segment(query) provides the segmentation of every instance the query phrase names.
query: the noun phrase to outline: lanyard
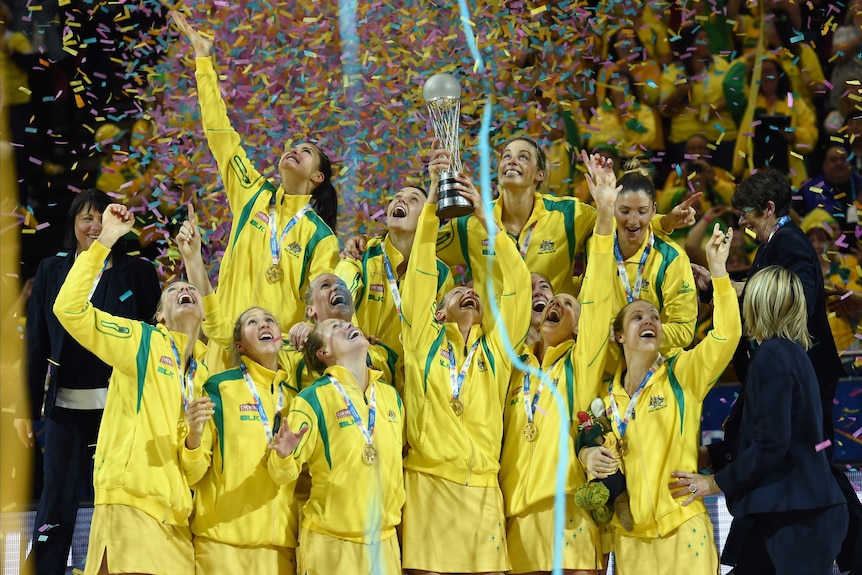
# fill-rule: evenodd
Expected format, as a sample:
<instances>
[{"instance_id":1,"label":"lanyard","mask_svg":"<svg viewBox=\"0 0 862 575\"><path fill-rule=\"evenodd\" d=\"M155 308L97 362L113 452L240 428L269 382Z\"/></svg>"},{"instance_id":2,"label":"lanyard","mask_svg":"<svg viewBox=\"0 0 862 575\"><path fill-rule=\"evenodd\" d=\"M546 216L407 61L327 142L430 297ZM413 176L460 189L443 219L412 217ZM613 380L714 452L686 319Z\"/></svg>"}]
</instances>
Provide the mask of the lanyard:
<instances>
[{"instance_id":1,"label":"lanyard","mask_svg":"<svg viewBox=\"0 0 862 575\"><path fill-rule=\"evenodd\" d=\"M768 238L767 242L772 239L773 235L782 227L790 221L790 217L787 215L785 215L780 218L773 227Z\"/></svg>"},{"instance_id":2,"label":"lanyard","mask_svg":"<svg viewBox=\"0 0 862 575\"><path fill-rule=\"evenodd\" d=\"M261 398L244 362L240 362L240 369L243 377L252 395L268 442L272 441L273 435L273 429L262 403ZM278 389L278 396L276 414L280 414L284 407L284 396L281 384L279 382Z\"/></svg>"},{"instance_id":3,"label":"lanyard","mask_svg":"<svg viewBox=\"0 0 862 575\"><path fill-rule=\"evenodd\" d=\"M634 290L631 286L628 277L617 234L614 235L614 253L618 268L618 274L622 283L626 296L627 304L639 299L642 286L645 264L653 246L654 242L654 235L651 231L645 247L638 265Z\"/></svg>"},{"instance_id":4,"label":"lanyard","mask_svg":"<svg viewBox=\"0 0 862 575\"><path fill-rule=\"evenodd\" d=\"M522 261L526 259L528 249L532 239L534 229L535 229L537 222L533 222L527 230L525 234L523 242L519 245L519 251Z\"/></svg>"},{"instance_id":5,"label":"lanyard","mask_svg":"<svg viewBox=\"0 0 862 575\"><path fill-rule=\"evenodd\" d=\"M529 372L524 372L524 381L522 389L523 395L523 402L528 422L532 424L535 412L541 395L544 388L545 378L540 378L540 383L535 396L530 400L530 385L531 377ZM546 373L550 373L558 362L566 355L559 357L548 369ZM556 386L556 379L552 382Z\"/></svg>"},{"instance_id":6,"label":"lanyard","mask_svg":"<svg viewBox=\"0 0 862 575\"><path fill-rule=\"evenodd\" d=\"M621 437L625 437L627 427L634 414L635 405L640 395L651 377L655 372L662 361L661 355L648 370L638 387L632 396L628 406L622 419L613 394L613 380L609 383L608 392L614 419Z\"/></svg>"},{"instance_id":7,"label":"lanyard","mask_svg":"<svg viewBox=\"0 0 862 575\"><path fill-rule=\"evenodd\" d=\"M367 446L372 446L376 417L376 395L374 382L370 382L370 388L368 425L367 429L352 401L338 379L329 374L329 379L341 396L357 427L360 431Z\"/></svg>"},{"instance_id":8,"label":"lanyard","mask_svg":"<svg viewBox=\"0 0 862 575\"><path fill-rule=\"evenodd\" d=\"M96 290L102 276L108 264L110 258L110 254L105 260L103 264L102 268L99 272L94 281L91 289L88 296L87 301L89 302L92 298Z\"/></svg>"},{"instance_id":9,"label":"lanyard","mask_svg":"<svg viewBox=\"0 0 862 575\"><path fill-rule=\"evenodd\" d=\"M402 312L401 297L395 276L389 259L385 251L385 245L382 254L385 270L388 280L389 286L400 321L402 318Z\"/></svg>"},{"instance_id":10,"label":"lanyard","mask_svg":"<svg viewBox=\"0 0 862 575\"><path fill-rule=\"evenodd\" d=\"M172 349L181 386L181 393L184 411L186 411L189 404L194 398L194 385L193 381L197 367L197 362L192 355L189 360L188 370L184 375L182 372L182 364L179 352L173 337L168 333Z\"/></svg>"},{"instance_id":11,"label":"lanyard","mask_svg":"<svg viewBox=\"0 0 862 575\"><path fill-rule=\"evenodd\" d=\"M456 372L455 355L451 343L448 342L450 379L450 383L452 398L456 400L460 398L460 394L466 374L471 364L473 356L479 344L478 338L470 350L460 370Z\"/></svg>"},{"instance_id":12,"label":"lanyard","mask_svg":"<svg viewBox=\"0 0 862 575\"><path fill-rule=\"evenodd\" d=\"M303 216L306 213L312 209L310 204L307 204L298 211L285 226L281 234L280 238L276 239L277 232L276 227L276 217L275 194L271 199L269 208L270 240L270 246L273 265L278 265L280 258L282 245L286 236L289 232Z\"/></svg>"}]
</instances>

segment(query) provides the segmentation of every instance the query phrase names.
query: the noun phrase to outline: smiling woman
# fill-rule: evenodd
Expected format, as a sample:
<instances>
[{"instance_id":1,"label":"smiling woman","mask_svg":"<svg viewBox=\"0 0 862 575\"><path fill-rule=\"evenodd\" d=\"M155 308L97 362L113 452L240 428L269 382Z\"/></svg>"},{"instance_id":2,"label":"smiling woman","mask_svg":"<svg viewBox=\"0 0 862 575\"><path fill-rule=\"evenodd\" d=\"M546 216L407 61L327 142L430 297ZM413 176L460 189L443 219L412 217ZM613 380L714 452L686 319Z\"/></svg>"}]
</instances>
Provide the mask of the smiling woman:
<instances>
[{"instance_id":1,"label":"smiling woman","mask_svg":"<svg viewBox=\"0 0 862 575\"><path fill-rule=\"evenodd\" d=\"M194 573L194 556L188 523L192 507L190 484L181 464L178 447L190 430L184 411L199 393L208 373L207 366L199 361L206 347L197 340L203 315L201 301L193 285L183 282L172 283L162 294L156 313L157 326L103 312L89 303L89 295L112 245L133 227L134 219L125 206L113 204L104 211L99 239L78 256L56 299L52 310L68 333L113 369L95 459L95 506L85 573L89 575L128 572L160 575ZM137 544L143 537L147 540L146 549Z\"/></svg>"}]
</instances>

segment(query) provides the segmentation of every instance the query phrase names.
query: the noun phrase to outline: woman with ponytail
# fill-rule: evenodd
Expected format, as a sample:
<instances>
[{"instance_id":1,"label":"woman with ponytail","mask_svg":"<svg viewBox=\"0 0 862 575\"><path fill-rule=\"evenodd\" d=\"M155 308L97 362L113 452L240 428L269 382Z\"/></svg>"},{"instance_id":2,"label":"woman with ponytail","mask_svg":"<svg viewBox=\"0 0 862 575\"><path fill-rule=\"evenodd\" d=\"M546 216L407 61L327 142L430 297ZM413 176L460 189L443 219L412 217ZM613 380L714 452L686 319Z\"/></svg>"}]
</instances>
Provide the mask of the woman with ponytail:
<instances>
[{"instance_id":1,"label":"woman with ponytail","mask_svg":"<svg viewBox=\"0 0 862 575\"><path fill-rule=\"evenodd\" d=\"M617 184L621 187L615 207L616 231L614 238L614 251L618 272L615 282L616 311L637 300L647 300L659 310L664 330L662 353L667 355L686 347L692 342L697 316L697 294L690 261L684 250L660 230L654 230L651 222L656 213L656 189L649 171L636 158L626 163Z\"/></svg>"},{"instance_id":2,"label":"woman with ponytail","mask_svg":"<svg viewBox=\"0 0 862 575\"><path fill-rule=\"evenodd\" d=\"M217 292L225 317L235 317L253 305L271 310L281 326L289 326L303 319L304 308L302 295L310 278L333 269L339 258L338 242L332 230L336 222L337 196L331 181L332 170L330 161L320 148L310 143L301 143L286 150L279 160L278 171L281 183L278 187L261 174L250 162L241 144L240 136L232 127L220 92L211 54L213 42L199 34L180 13L173 12L173 21L194 47L201 119L210 149L218 164L233 219L229 239L221 264ZM207 334L210 338L209 364L214 373L227 366L232 342Z\"/></svg>"}]
</instances>

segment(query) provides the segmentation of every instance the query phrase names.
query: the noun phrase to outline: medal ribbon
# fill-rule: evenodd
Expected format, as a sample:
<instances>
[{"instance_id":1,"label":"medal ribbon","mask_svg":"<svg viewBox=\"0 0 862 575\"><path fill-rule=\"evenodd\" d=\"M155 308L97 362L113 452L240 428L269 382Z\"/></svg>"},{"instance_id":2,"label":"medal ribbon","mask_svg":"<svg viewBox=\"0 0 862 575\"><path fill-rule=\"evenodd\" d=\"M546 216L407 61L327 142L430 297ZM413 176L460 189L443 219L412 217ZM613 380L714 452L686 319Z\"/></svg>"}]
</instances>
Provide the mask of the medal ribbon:
<instances>
[{"instance_id":1,"label":"medal ribbon","mask_svg":"<svg viewBox=\"0 0 862 575\"><path fill-rule=\"evenodd\" d=\"M193 381L197 367L197 362L193 356L190 357L189 362L188 369L185 374L181 373L182 367L181 357L173 337L169 333L168 336L170 340L172 350L176 364L176 367L180 381L181 390L181 394L183 402L183 408L185 412L189 404L194 398L194 385Z\"/></svg>"},{"instance_id":2,"label":"medal ribbon","mask_svg":"<svg viewBox=\"0 0 862 575\"><path fill-rule=\"evenodd\" d=\"M459 399L462 386L468 370L471 364L473 356L479 344L479 339L474 343L468 354L460 371L456 371L455 356L451 343L448 343L450 379L450 386L453 399Z\"/></svg>"},{"instance_id":3,"label":"medal ribbon","mask_svg":"<svg viewBox=\"0 0 862 575\"><path fill-rule=\"evenodd\" d=\"M329 379L341 396L357 427L360 431L367 445L372 447L376 416L376 395L374 383L370 384L368 427L366 427L348 394L338 379L329 374Z\"/></svg>"},{"instance_id":4,"label":"medal ribbon","mask_svg":"<svg viewBox=\"0 0 862 575\"><path fill-rule=\"evenodd\" d=\"M523 242L519 245L519 252L522 260L525 260L529 246L531 242L534 230L538 222L533 222L527 230L525 234Z\"/></svg>"},{"instance_id":5,"label":"medal ribbon","mask_svg":"<svg viewBox=\"0 0 862 575\"><path fill-rule=\"evenodd\" d=\"M769 237L767 241L768 242L776 232L779 229L785 225L790 221L790 217L788 215L784 215L779 219L773 227L770 233Z\"/></svg>"},{"instance_id":6,"label":"medal ribbon","mask_svg":"<svg viewBox=\"0 0 862 575\"><path fill-rule=\"evenodd\" d=\"M618 268L618 274L622 283L626 296L627 303L631 303L639 298L643 282L643 275L646 261L650 253L654 243L654 235L651 231L645 247L638 265L634 290L631 286L628 277L617 234L614 235L614 253Z\"/></svg>"},{"instance_id":7,"label":"medal ribbon","mask_svg":"<svg viewBox=\"0 0 862 575\"><path fill-rule=\"evenodd\" d=\"M240 362L240 370L245 381L252 395L268 442L271 442L274 433L265 410L263 406L261 398L244 362ZM280 382L278 388L278 396L276 414L280 413L284 407L284 395Z\"/></svg>"},{"instance_id":8,"label":"medal ribbon","mask_svg":"<svg viewBox=\"0 0 862 575\"><path fill-rule=\"evenodd\" d=\"M620 413L613 394L613 379L609 384L608 390L609 398L615 422L621 438L625 437L626 431L634 412L636 402L649 380L663 361L661 355L659 357L648 370L638 387L632 396L628 406L623 417L620 417Z\"/></svg>"},{"instance_id":9,"label":"medal ribbon","mask_svg":"<svg viewBox=\"0 0 862 575\"><path fill-rule=\"evenodd\" d=\"M303 216L306 213L312 209L311 205L307 204L300 209L285 226L280 237L276 240L277 231L276 226L276 215L275 196L273 195L270 202L269 211L270 237L270 246L273 266L278 264L280 260L281 250L285 237L289 232Z\"/></svg>"},{"instance_id":10,"label":"medal ribbon","mask_svg":"<svg viewBox=\"0 0 862 575\"><path fill-rule=\"evenodd\" d=\"M544 378L540 378L540 383L535 396L530 400L530 385L531 377L529 372L524 372L524 381L522 389L523 395L523 402L528 422L532 424L535 412L542 392L544 388ZM550 373L554 367L565 355L557 359L548 369L546 373Z\"/></svg>"},{"instance_id":11,"label":"medal ribbon","mask_svg":"<svg viewBox=\"0 0 862 575\"><path fill-rule=\"evenodd\" d=\"M388 280L389 286L400 321L402 318L402 309L400 293L391 263L385 251L385 245L382 254L385 270Z\"/></svg>"}]
</instances>

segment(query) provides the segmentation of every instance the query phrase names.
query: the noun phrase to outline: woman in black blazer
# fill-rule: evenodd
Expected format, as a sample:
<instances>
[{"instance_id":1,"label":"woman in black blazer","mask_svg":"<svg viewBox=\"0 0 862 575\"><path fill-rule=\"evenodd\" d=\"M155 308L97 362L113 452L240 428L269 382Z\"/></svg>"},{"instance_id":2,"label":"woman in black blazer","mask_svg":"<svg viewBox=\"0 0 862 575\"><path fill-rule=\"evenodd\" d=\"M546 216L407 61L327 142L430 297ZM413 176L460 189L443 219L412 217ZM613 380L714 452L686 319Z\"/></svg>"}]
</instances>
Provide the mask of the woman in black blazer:
<instances>
[{"instance_id":1,"label":"woman in black blazer","mask_svg":"<svg viewBox=\"0 0 862 575\"><path fill-rule=\"evenodd\" d=\"M793 272L778 266L769 266L758 272L748 283L743 303L744 333L754 345L742 394L737 401L742 404L734 459L713 475L679 472L672 474L677 480L670 485L685 506L697 497L723 491L734 519L722 556L722 563L735 566L735 575L793 574L824 575L830 573L848 526L848 512L845 499L832 473L825 449L820 392L816 373L806 352L813 343L807 328L808 318L802 282Z\"/></svg>"},{"instance_id":2,"label":"woman in black blazer","mask_svg":"<svg viewBox=\"0 0 862 575\"><path fill-rule=\"evenodd\" d=\"M78 254L88 249L101 232L101 214L111 201L106 194L97 190L79 192L72 202L67 217L64 251L42 260L38 266L27 311L26 333L29 406L20 406L16 415L15 426L21 441L30 448L35 445L32 422L45 418L44 480L33 533L33 549L28 560L35 575L64 575L71 544L80 496L87 481L92 485L93 456L111 369L67 334L52 312L53 303ZM121 253L112 253L91 296L93 305L115 315L147 321L152 320L161 291L153 263Z\"/></svg>"}]
</instances>

